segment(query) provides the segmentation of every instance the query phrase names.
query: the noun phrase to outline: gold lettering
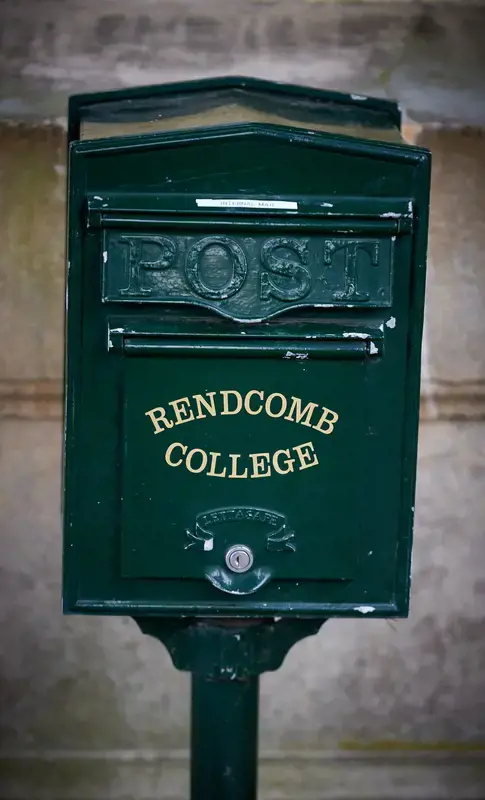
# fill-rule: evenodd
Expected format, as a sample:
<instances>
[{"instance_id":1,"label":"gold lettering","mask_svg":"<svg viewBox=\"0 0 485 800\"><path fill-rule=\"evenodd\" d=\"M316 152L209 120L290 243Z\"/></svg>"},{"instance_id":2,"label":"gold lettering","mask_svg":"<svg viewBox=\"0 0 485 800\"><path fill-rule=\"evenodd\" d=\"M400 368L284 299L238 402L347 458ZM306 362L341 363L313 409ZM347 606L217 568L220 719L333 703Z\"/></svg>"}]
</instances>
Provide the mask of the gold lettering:
<instances>
[{"instance_id":1,"label":"gold lettering","mask_svg":"<svg viewBox=\"0 0 485 800\"><path fill-rule=\"evenodd\" d=\"M335 424L340 416L337 413L326 408L322 407L323 408L323 412L316 426L312 426L314 429L319 431L326 435L330 434L333 432ZM325 423L329 427L325 430L322 430L322 424ZM330 415L332 417L329 419Z\"/></svg>"},{"instance_id":2,"label":"gold lettering","mask_svg":"<svg viewBox=\"0 0 485 800\"><path fill-rule=\"evenodd\" d=\"M209 454L211 457L211 462L209 470L207 473L208 476L219 477L226 477L227 468L225 466L222 471L218 473L215 471L217 459L221 456L221 453L215 452L210 452Z\"/></svg>"},{"instance_id":3,"label":"gold lettering","mask_svg":"<svg viewBox=\"0 0 485 800\"><path fill-rule=\"evenodd\" d=\"M188 454L186 458L186 466L187 470L191 472L196 474L202 472L206 468L208 459L207 453L203 450L199 448L193 448ZM202 457L200 466L197 468L192 467L192 459L196 454L200 454Z\"/></svg>"},{"instance_id":4,"label":"gold lettering","mask_svg":"<svg viewBox=\"0 0 485 800\"><path fill-rule=\"evenodd\" d=\"M302 411L302 402L301 398L295 397L292 396L292 404L288 413L284 418L286 420L302 424L309 427L312 427L310 421L312 415L315 409L318 408L318 404L311 402L308 403ZM293 417L296 411L296 418Z\"/></svg>"},{"instance_id":5,"label":"gold lettering","mask_svg":"<svg viewBox=\"0 0 485 800\"><path fill-rule=\"evenodd\" d=\"M253 454L248 454L253 463L253 473L250 478L267 477L271 475L270 460L270 453L257 453Z\"/></svg>"},{"instance_id":6,"label":"gold lettering","mask_svg":"<svg viewBox=\"0 0 485 800\"><path fill-rule=\"evenodd\" d=\"M290 457L290 449L281 449L276 451L273 455L272 459L273 467L278 473L283 475L294 471L294 465L295 459ZM282 454L287 457L284 461L286 468L282 468L279 462L279 458Z\"/></svg>"},{"instance_id":7,"label":"gold lettering","mask_svg":"<svg viewBox=\"0 0 485 800\"><path fill-rule=\"evenodd\" d=\"M223 395L223 410L220 415L232 415L237 414L241 411L243 403L242 396L238 391L234 390L221 390L221 395ZM236 408L232 410L229 409L229 395L233 395L236 399Z\"/></svg>"},{"instance_id":8,"label":"gold lettering","mask_svg":"<svg viewBox=\"0 0 485 800\"><path fill-rule=\"evenodd\" d=\"M238 461L242 454L229 454L232 464L231 468L231 472L228 477L231 478L247 478L248 474L247 467L242 474L237 472Z\"/></svg>"},{"instance_id":9,"label":"gold lettering","mask_svg":"<svg viewBox=\"0 0 485 800\"><path fill-rule=\"evenodd\" d=\"M166 418L165 413L166 415L165 409L161 407L157 407L149 411L145 412L145 416L149 416L155 428L155 434L163 432L164 428L160 424L160 420L164 424L167 429L173 427L174 423Z\"/></svg>"},{"instance_id":10,"label":"gold lettering","mask_svg":"<svg viewBox=\"0 0 485 800\"><path fill-rule=\"evenodd\" d=\"M213 417L217 414L215 403L215 391L209 391L205 393L210 399L209 403L202 395L198 394L192 395L195 401L197 406L197 412L196 419L201 419L206 418L206 414L203 413L201 409L202 405L208 413Z\"/></svg>"},{"instance_id":11,"label":"gold lettering","mask_svg":"<svg viewBox=\"0 0 485 800\"><path fill-rule=\"evenodd\" d=\"M308 442L303 444L295 446L292 448L296 451L300 461L301 466L298 468L301 470L306 469L319 464L317 455L314 450L313 442Z\"/></svg>"},{"instance_id":12,"label":"gold lettering","mask_svg":"<svg viewBox=\"0 0 485 800\"><path fill-rule=\"evenodd\" d=\"M248 391L243 397L238 390L207 391L203 394L194 394L191 398L183 397L169 402L175 416L175 421L167 417L164 407L156 407L146 412L154 427L155 435L178 425L197 419L205 419L209 414L212 418L218 415L237 415L244 408L247 414L255 416L264 411L270 418L280 418L310 427L326 435L331 434L339 417L338 413L312 402L304 403L300 397L291 396L291 401L281 392L273 392L265 399L265 391L253 389ZM320 415L316 424L312 426L312 420L317 409ZM218 394L222 396L222 410L215 400ZM196 404L196 416L191 406L192 399Z\"/></svg>"},{"instance_id":13,"label":"gold lettering","mask_svg":"<svg viewBox=\"0 0 485 800\"><path fill-rule=\"evenodd\" d=\"M277 418L281 416L285 413L287 406L287 400L285 396L280 393L276 392L269 395L266 401L265 406L265 410L268 416L273 418ZM279 398L281 401L281 407L277 414L271 411L271 404L274 398Z\"/></svg>"},{"instance_id":14,"label":"gold lettering","mask_svg":"<svg viewBox=\"0 0 485 800\"><path fill-rule=\"evenodd\" d=\"M183 459L182 457L176 462L171 460L171 456L175 448L178 447L182 449L182 455L185 455L188 447L178 442L173 442L175 443L170 444L166 451L165 456L165 460L168 465L172 467L177 467L182 463Z\"/></svg>"},{"instance_id":15,"label":"gold lettering","mask_svg":"<svg viewBox=\"0 0 485 800\"><path fill-rule=\"evenodd\" d=\"M188 471L194 474L199 474L206 471L210 459L210 464L206 473L209 477L252 478L271 477L272 469L277 473L283 475L294 472L296 460L291 454L294 450L298 459L298 469L303 470L318 465L319 461L312 442L307 442L290 448L277 450L273 454L267 453L250 453L246 456L252 461L252 472L248 475L248 467L239 472L239 464L242 454L228 454L232 464L229 468L221 465L222 453L211 451L208 455L202 448L194 448L189 451L187 446L179 442L173 442L167 448L165 454L165 462L172 467L178 467L185 461L185 466ZM245 518L265 520L273 525L277 525L278 519L272 515L262 511L259 518L257 512L245 510ZM227 518L233 512L212 512L211 521L221 521ZM180 456L174 451L180 449Z\"/></svg>"},{"instance_id":16,"label":"gold lettering","mask_svg":"<svg viewBox=\"0 0 485 800\"><path fill-rule=\"evenodd\" d=\"M184 397L168 402L173 408L175 413L176 419L175 425L177 425L185 423L194 420L194 415L190 407L190 401L188 397ZM187 405L188 409L183 406Z\"/></svg>"},{"instance_id":17,"label":"gold lettering","mask_svg":"<svg viewBox=\"0 0 485 800\"><path fill-rule=\"evenodd\" d=\"M251 399L255 394L260 397L261 401L263 401L264 395L263 391L254 390L250 390L246 395L244 401L244 407L246 412L251 415L256 415L262 412L263 407L262 402L257 410L253 410L250 405Z\"/></svg>"}]
</instances>

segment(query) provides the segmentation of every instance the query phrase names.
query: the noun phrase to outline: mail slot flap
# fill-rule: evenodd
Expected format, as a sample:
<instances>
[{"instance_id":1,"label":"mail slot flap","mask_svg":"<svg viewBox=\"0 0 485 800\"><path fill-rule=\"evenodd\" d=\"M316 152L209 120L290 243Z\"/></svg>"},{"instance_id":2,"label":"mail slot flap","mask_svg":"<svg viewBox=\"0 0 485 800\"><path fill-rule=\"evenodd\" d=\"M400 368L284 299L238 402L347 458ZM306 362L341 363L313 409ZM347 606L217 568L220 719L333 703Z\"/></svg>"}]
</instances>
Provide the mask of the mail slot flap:
<instances>
[{"instance_id":1,"label":"mail slot flap","mask_svg":"<svg viewBox=\"0 0 485 800\"><path fill-rule=\"evenodd\" d=\"M117 316L108 319L106 340L108 352L136 356L153 356L158 355L180 357L198 354L205 357L219 357L223 355L239 358L281 358L285 360L336 359L360 359L384 355L384 323L378 321L359 325L351 324L344 326L334 323L316 325L309 322L289 326L280 324L258 328L249 326L236 332L229 326L203 326L188 322L175 324L148 318L128 318Z\"/></svg>"},{"instance_id":2,"label":"mail slot flap","mask_svg":"<svg viewBox=\"0 0 485 800\"><path fill-rule=\"evenodd\" d=\"M285 360L334 359L362 359L368 356L375 356L383 352L376 342L384 336L380 331L372 340L370 334L351 335L345 339L336 337L318 342L305 342L290 339L280 341L258 340L250 341L243 339L218 342L207 340L168 339L163 337L125 337L122 342L122 348L125 354L143 356L158 355L178 357L200 355L206 357L230 356L234 358L270 358L279 357Z\"/></svg>"},{"instance_id":3,"label":"mail slot flap","mask_svg":"<svg viewBox=\"0 0 485 800\"><path fill-rule=\"evenodd\" d=\"M282 217L286 221L296 216L297 220L308 215L317 217L321 221L326 218L333 225L337 224L336 218L360 218L364 220L380 220L383 228L396 232L410 230L414 213L414 206L412 198L394 197L369 197L329 195L320 197L310 196L239 196L165 193L167 194L103 192L102 194L90 193L86 196L88 227L113 226L132 217L139 224L151 224L150 219L160 214L189 214L199 218L209 214L220 218L229 217L233 226L237 217L261 217L271 217L273 222Z\"/></svg>"},{"instance_id":4,"label":"mail slot flap","mask_svg":"<svg viewBox=\"0 0 485 800\"><path fill-rule=\"evenodd\" d=\"M356 340L352 341L335 339L330 341L314 342L303 345L300 340L289 340L285 342L251 342L234 340L216 344L205 341L191 341L171 340L165 341L155 338L144 338L128 337L124 342L124 352L133 355L172 355L176 357L200 355L207 357L219 357L223 355L235 358L269 358L280 357L284 359L308 360L312 358L349 359L362 359L367 355L379 353L376 345L369 341Z\"/></svg>"}]
</instances>

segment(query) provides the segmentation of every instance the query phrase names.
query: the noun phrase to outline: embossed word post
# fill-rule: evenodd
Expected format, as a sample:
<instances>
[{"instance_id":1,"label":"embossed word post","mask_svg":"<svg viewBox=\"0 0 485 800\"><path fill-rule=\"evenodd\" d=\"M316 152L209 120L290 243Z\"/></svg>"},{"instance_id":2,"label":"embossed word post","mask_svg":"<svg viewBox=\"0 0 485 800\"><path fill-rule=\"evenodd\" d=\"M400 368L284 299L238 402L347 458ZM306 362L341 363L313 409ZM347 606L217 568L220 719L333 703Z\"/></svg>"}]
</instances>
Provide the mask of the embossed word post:
<instances>
[{"instance_id":1,"label":"embossed word post","mask_svg":"<svg viewBox=\"0 0 485 800\"><path fill-rule=\"evenodd\" d=\"M73 97L70 104L69 211L64 488L64 612L131 616L167 647L177 668L192 672L191 800L255 800L257 793L258 681L262 671L277 669L293 643L317 631L328 617L396 617L408 614L418 417L420 354L424 297L430 154L402 141L398 106L388 101L240 78L226 78Z\"/></svg>"}]
</instances>

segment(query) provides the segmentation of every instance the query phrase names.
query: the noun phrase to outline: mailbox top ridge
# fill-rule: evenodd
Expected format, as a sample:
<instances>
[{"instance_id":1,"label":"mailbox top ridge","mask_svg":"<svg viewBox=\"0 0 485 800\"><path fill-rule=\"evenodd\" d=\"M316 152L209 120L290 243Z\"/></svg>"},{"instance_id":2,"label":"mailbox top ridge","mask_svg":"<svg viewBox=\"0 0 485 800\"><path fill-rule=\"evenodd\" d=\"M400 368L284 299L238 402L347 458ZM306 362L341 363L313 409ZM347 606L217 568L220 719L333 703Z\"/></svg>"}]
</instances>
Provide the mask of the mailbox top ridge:
<instances>
[{"instance_id":1,"label":"mailbox top ridge","mask_svg":"<svg viewBox=\"0 0 485 800\"><path fill-rule=\"evenodd\" d=\"M403 142L400 132L401 116L398 104L388 100L252 78L231 76L110 91L101 93L82 94L71 96L69 104L69 141L93 139L218 127L237 124L267 124L306 130L332 133L399 144Z\"/></svg>"}]
</instances>

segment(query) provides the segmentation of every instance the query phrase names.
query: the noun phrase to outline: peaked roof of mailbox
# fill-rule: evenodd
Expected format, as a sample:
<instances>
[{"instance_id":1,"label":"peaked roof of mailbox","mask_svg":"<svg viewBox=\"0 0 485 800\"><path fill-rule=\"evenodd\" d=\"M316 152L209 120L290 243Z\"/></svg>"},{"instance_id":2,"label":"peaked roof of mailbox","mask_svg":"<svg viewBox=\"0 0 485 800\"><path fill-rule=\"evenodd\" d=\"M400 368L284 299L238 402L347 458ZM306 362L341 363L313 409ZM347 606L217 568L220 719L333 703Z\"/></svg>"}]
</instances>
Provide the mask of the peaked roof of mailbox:
<instances>
[{"instance_id":1,"label":"peaked roof of mailbox","mask_svg":"<svg viewBox=\"0 0 485 800\"><path fill-rule=\"evenodd\" d=\"M71 96L69 106L69 140L92 139L182 131L239 125L276 126L303 131L323 132L396 143L402 142L400 131L401 116L397 103L387 100L244 77L233 76L134 88Z\"/></svg>"}]
</instances>

